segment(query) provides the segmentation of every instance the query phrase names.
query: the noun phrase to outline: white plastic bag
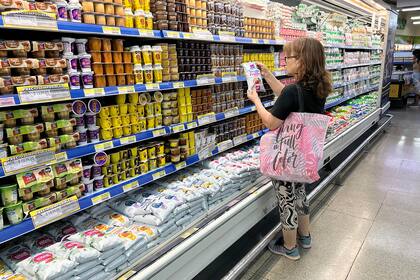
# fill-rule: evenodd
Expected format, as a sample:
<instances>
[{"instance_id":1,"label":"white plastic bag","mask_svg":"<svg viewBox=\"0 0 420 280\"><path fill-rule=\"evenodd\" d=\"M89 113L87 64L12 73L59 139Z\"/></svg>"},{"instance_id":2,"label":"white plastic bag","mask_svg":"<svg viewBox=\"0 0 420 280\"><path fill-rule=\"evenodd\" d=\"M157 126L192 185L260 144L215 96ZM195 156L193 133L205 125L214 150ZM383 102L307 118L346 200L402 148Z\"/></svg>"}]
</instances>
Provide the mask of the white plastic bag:
<instances>
[{"instance_id":1,"label":"white plastic bag","mask_svg":"<svg viewBox=\"0 0 420 280\"><path fill-rule=\"evenodd\" d=\"M0 252L0 258L4 261L6 265L14 271L16 270L16 265L20 262L30 257L32 253L29 248L23 245L16 245L8 247L7 247Z\"/></svg>"},{"instance_id":2,"label":"white plastic bag","mask_svg":"<svg viewBox=\"0 0 420 280\"><path fill-rule=\"evenodd\" d=\"M54 244L47 249L54 253L58 256L62 258L66 258L79 263L85 263L94 260L98 259L100 255L100 252L94 248L90 247L86 247L85 244L75 241L62 241L64 242Z\"/></svg>"},{"instance_id":3,"label":"white plastic bag","mask_svg":"<svg viewBox=\"0 0 420 280\"><path fill-rule=\"evenodd\" d=\"M102 252L106 251L121 245L121 241L114 235L109 234L105 234L97 230L93 229L94 230L89 230L72 235L67 238L71 241L77 241L81 243L85 243L85 244L94 248Z\"/></svg>"},{"instance_id":4,"label":"white plastic bag","mask_svg":"<svg viewBox=\"0 0 420 280\"><path fill-rule=\"evenodd\" d=\"M97 216L96 219L112 227L113 226L124 227L129 226L130 222L129 218L113 210L108 210L110 211L105 212L100 215Z\"/></svg>"}]
</instances>

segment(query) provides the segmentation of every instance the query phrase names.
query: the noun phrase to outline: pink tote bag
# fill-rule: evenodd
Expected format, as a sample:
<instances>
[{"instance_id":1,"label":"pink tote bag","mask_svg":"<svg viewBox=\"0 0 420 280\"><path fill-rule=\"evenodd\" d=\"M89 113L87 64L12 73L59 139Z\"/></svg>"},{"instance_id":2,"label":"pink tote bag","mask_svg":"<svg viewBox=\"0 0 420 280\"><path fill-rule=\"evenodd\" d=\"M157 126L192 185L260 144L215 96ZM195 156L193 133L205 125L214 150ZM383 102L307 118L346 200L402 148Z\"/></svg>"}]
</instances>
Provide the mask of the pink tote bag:
<instances>
[{"instance_id":1,"label":"pink tote bag","mask_svg":"<svg viewBox=\"0 0 420 280\"><path fill-rule=\"evenodd\" d=\"M268 132L261 138L260 145L260 169L263 174L274 179L291 182L312 183L316 181L320 178L318 173L319 163L323 158L323 153L326 134L330 117L321 114L307 113L301 113L304 109L303 93L301 91L300 86L296 85L298 89L300 112L291 112L280 128Z\"/></svg>"}]
</instances>

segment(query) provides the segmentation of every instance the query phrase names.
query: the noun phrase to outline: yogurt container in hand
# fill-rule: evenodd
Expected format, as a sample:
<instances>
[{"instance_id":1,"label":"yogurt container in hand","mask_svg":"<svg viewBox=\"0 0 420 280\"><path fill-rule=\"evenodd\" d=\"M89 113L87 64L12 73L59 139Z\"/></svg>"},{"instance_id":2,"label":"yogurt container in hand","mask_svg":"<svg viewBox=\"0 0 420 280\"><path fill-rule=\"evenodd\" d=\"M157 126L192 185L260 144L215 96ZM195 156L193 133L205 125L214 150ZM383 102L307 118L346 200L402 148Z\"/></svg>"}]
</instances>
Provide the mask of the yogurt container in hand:
<instances>
[{"instance_id":1,"label":"yogurt container in hand","mask_svg":"<svg viewBox=\"0 0 420 280\"><path fill-rule=\"evenodd\" d=\"M1 199L4 206L8 206L17 203L18 197L17 185L15 184L10 184L12 185L8 185L0 186L0 189Z\"/></svg>"}]
</instances>

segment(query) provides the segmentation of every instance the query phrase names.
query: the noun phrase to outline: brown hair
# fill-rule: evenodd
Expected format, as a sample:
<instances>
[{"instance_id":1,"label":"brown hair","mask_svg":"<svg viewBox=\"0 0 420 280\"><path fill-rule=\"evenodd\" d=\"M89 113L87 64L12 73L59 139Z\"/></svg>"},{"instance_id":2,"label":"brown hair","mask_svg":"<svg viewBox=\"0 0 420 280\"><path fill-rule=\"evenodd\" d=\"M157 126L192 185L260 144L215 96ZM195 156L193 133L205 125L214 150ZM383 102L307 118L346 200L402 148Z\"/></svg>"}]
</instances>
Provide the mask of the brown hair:
<instances>
[{"instance_id":1,"label":"brown hair","mask_svg":"<svg viewBox=\"0 0 420 280\"><path fill-rule=\"evenodd\" d=\"M311 38L299 38L285 45L284 50L287 56L296 56L296 61L298 62L297 81L303 83L303 86L311 88L316 93L319 98L326 98L332 91L332 82L330 73L325 69L325 59L324 48L318 40Z\"/></svg>"}]
</instances>

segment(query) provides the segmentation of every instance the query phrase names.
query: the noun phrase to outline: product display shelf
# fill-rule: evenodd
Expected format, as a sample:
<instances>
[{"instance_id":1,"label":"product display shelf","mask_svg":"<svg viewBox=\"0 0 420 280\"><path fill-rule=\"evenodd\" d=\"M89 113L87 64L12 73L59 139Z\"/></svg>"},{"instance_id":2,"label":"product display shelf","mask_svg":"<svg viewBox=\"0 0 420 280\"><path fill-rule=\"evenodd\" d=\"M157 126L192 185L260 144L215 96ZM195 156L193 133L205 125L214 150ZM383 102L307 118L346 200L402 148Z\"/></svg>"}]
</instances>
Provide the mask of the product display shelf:
<instances>
[{"instance_id":1,"label":"product display shelf","mask_svg":"<svg viewBox=\"0 0 420 280\"><path fill-rule=\"evenodd\" d=\"M30 170L45 164L52 164L68 160L74 159L93 154L100 151L104 151L123 146L148 140L181 132L225 120L234 117L247 114L256 110L255 106L249 106L244 108L229 110L215 114L211 114L209 119L205 117L195 121L166 126L144 131L139 133L117 139L101 141L69 149L63 152L56 153L51 162L50 157L40 157L47 161L39 162L35 165L29 166L24 169L20 169L13 172L6 172L1 165L0 168L0 178L14 175L21 172ZM274 101L268 101L262 104L266 107L274 106ZM20 160L24 160L25 154L20 157ZM46 153L50 153L50 151L46 151Z\"/></svg>"},{"instance_id":2,"label":"product display shelf","mask_svg":"<svg viewBox=\"0 0 420 280\"><path fill-rule=\"evenodd\" d=\"M333 48L348 49L365 50L381 50L384 48L378 47L374 47L358 46L340 45L338 45L324 44L324 47L329 48Z\"/></svg>"},{"instance_id":3,"label":"product display shelf","mask_svg":"<svg viewBox=\"0 0 420 280\"><path fill-rule=\"evenodd\" d=\"M327 66L326 69L329 70L341 69L352 68L367 66L378 65L382 64L382 62L380 61L373 61L375 62L365 63L358 64L346 65L335 65Z\"/></svg>"},{"instance_id":4,"label":"product display shelf","mask_svg":"<svg viewBox=\"0 0 420 280\"><path fill-rule=\"evenodd\" d=\"M352 84L357 83L359 82L368 80L380 77L379 73L378 75L374 75L367 77L361 78L346 82L342 82L336 83L333 85L333 88L338 88L346 86Z\"/></svg>"},{"instance_id":5,"label":"product display shelf","mask_svg":"<svg viewBox=\"0 0 420 280\"><path fill-rule=\"evenodd\" d=\"M37 104L41 103L71 100L76 100L123 94L128 94L136 92L140 93L145 92L165 90L173 90L181 88L190 88L209 85L215 85L227 83L246 81L245 76L229 76L225 77L207 78L195 80L178 81L158 83L148 84L138 84L126 86L114 86L102 88L84 89L70 90L70 94L67 98L53 99L53 95L40 95L44 96L38 100L34 100L29 104ZM27 103L22 103L18 94L11 95L0 95L0 108L26 104ZM274 71L273 74L278 77L287 76L287 71ZM46 97L52 97L47 99Z\"/></svg>"},{"instance_id":6,"label":"product display shelf","mask_svg":"<svg viewBox=\"0 0 420 280\"><path fill-rule=\"evenodd\" d=\"M329 109L356 97L370 92L373 91L378 90L379 87L377 86L373 86L368 89L361 92L356 93L348 95L338 100L328 103L325 105L325 109Z\"/></svg>"},{"instance_id":7,"label":"product display shelf","mask_svg":"<svg viewBox=\"0 0 420 280\"><path fill-rule=\"evenodd\" d=\"M137 189L151 182L159 179L163 177L174 173L181 169L193 165L227 150L252 140L260 138L260 137L269 130L265 129L251 134L235 137L237 138L220 143L212 150L208 147L197 154L191 156L185 161L175 164L168 164L165 166L143 174L107 188L102 189L91 194L86 195L78 199L78 211L81 211L120 195L134 189ZM26 218L21 223L5 227L4 229L0 231L0 244L1 244L30 232L36 229L31 218ZM51 216L49 223L65 218L75 213L76 212L71 212L70 214L62 213L64 211L58 207L54 213L55 216Z\"/></svg>"}]
</instances>

